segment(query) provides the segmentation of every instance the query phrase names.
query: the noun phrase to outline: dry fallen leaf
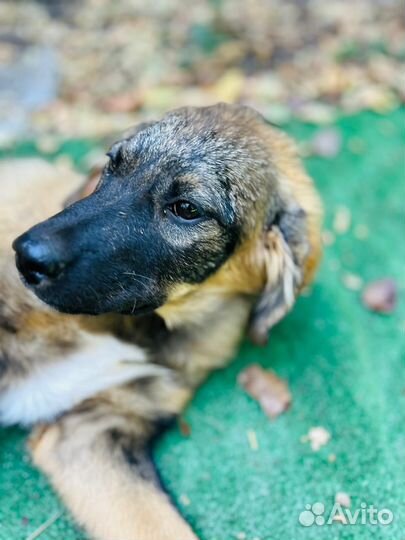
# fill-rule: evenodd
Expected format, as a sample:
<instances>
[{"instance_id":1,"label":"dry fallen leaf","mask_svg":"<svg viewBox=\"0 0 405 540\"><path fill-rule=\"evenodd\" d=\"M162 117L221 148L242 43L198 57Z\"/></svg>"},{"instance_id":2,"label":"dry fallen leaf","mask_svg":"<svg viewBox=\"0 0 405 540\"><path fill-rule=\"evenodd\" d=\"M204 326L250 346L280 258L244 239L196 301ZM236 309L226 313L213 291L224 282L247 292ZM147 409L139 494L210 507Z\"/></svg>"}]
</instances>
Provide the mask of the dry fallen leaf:
<instances>
[{"instance_id":1,"label":"dry fallen leaf","mask_svg":"<svg viewBox=\"0 0 405 540\"><path fill-rule=\"evenodd\" d=\"M238 99L241 93L245 79L242 71L238 69L231 69L226 72L216 83L212 89L213 94L217 100L227 102L233 102Z\"/></svg>"},{"instance_id":2,"label":"dry fallen leaf","mask_svg":"<svg viewBox=\"0 0 405 540\"><path fill-rule=\"evenodd\" d=\"M336 117L336 113L335 108L331 106L324 103L316 102L311 102L302 105L298 107L296 113L297 117L306 122L321 125L332 123Z\"/></svg>"},{"instance_id":3,"label":"dry fallen leaf","mask_svg":"<svg viewBox=\"0 0 405 540\"><path fill-rule=\"evenodd\" d=\"M337 492L335 496L335 502L339 504L344 507L349 508L351 505L351 499L349 495L347 493L343 492Z\"/></svg>"},{"instance_id":4,"label":"dry fallen leaf","mask_svg":"<svg viewBox=\"0 0 405 540\"><path fill-rule=\"evenodd\" d=\"M318 131L313 138L311 144L312 153L315 155L327 158L331 158L336 157L339 153L341 149L342 143L342 137L340 131L335 128L331 127L329 128L325 128Z\"/></svg>"},{"instance_id":5,"label":"dry fallen leaf","mask_svg":"<svg viewBox=\"0 0 405 540\"><path fill-rule=\"evenodd\" d=\"M265 370L258 365L255 364L250 366L240 373L238 380L239 383L250 396L259 402L263 410L272 420L285 411L291 405L292 397L286 382L278 377L274 372Z\"/></svg>"},{"instance_id":6,"label":"dry fallen leaf","mask_svg":"<svg viewBox=\"0 0 405 540\"><path fill-rule=\"evenodd\" d=\"M180 418L178 422L179 429L181 433L184 437L188 437L191 436L191 427L189 423L184 420L185 419Z\"/></svg>"},{"instance_id":7,"label":"dry fallen leaf","mask_svg":"<svg viewBox=\"0 0 405 540\"><path fill-rule=\"evenodd\" d=\"M180 501L183 506L189 506L191 504L191 500L189 498L186 494L181 494L180 497Z\"/></svg>"},{"instance_id":8,"label":"dry fallen leaf","mask_svg":"<svg viewBox=\"0 0 405 540\"><path fill-rule=\"evenodd\" d=\"M324 446L330 441L331 435L325 428L321 426L316 426L318 427L313 427L309 430L308 434L302 437L300 441L304 443L309 442L313 451L317 451Z\"/></svg>"},{"instance_id":9,"label":"dry fallen leaf","mask_svg":"<svg viewBox=\"0 0 405 540\"><path fill-rule=\"evenodd\" d=\"M259 446L256 432L253 430L248 430L247 432L247 436L250 447L252 451L257 451L259 448Z\"/></svg>"},{"instance_id":10,"label":"dry fallen leaf","mask_svg":"<svg viewBox=\"0 0 405 540\"><path fill-rule=\"evenodd\" d=\"M339 234L346 234L349 229L351 225L351 213L348 208L344 206L340 206L337 210L334 217L333 226L335 232Z\"/></svg>"},{"instance_id":11,"label":"dry fallen leaf","mask_svg":"<svg viewBox=\"0 0 405 540\"><path fill-rule=\"evenodd\" d=\"M143 104L143 94L131 91L116 95L110 96L101 101L100 105L103 110L110 113L124 113L128 112L137 111Z\"/></svg>"},{"instance_id":12,"label":"dry fallen leaf","mask_svg":"<svg viewBox=\"0 0 405 540\"><path fill-rule=\"evenodd\" d=\"M243 0L212 2L197 0L186 11L181 0L158 2L151 13L148 3L123 0L114 3L106 0L89 1L78 2L33 2L16 2L2 2L0 27L9 38L0 42L0 60L11 80L35 82L22 93L15 93L6 85L2 92L5 97L4 117L14 126L15 112L40 96L46 103L59 102L59 112L49 105L33 112L29 127L40 136L51 133L62 137L95 136L117 131L148 116L155 117L164 110L182 105L206 105L214 100L240 101L252 104L274 123L284 123L291 117L298 117L318 125L332 123L341 109L355 111L369 108L380 113L392 110L405 101L402 69L404 33L402 0L387 2L352 2L349 13L345 2L338 0L303 2L247 2ZM354 138L347 145L353 153L365 153L365 143ZM5 144L13 140L13 127L2 131ZM48 45L43 53L44 32ZM25 126L16 133L24 136ZM21 49L21 40L28 45Z\"/></svg>"},{"instance_id":13,"label":"dry fallen leaf","mask_svg":"<svg viewBox=\"0 0 405 540\"><path fill-rule=\"evenodd\" d=\"M363 285L363 279L359 276L355 274L347 272L343 275L342 280L345 287L350 290L357 291L361 290L361 289Z\"/></svg>"},{"instance_id":14,"label":"dry fallen leaf","mask_svg":"<svg viewBox=\"0 0 405 540\"><path fill-rule=\"evenodd\" d=\"M395 281L389 278L386 278L369 283L363 290L362 299L364 305L372 311L389 314L396 308L397 294L397 287Z\"/></svg>"}]
</instances>

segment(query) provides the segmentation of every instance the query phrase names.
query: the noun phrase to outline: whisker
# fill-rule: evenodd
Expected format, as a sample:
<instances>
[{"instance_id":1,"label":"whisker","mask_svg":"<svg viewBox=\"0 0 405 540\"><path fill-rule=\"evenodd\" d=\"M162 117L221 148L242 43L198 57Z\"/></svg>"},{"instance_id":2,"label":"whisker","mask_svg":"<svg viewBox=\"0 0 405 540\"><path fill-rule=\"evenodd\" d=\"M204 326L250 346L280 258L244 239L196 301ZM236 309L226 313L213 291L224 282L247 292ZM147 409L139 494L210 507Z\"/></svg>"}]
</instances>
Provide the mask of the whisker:
<instances>
[{"instance_id":1,"label":"whisker","mask_svg":"<svg viewBox=\"0 0 405 540\"><path fill-rule=\"evenodd\" d=\"M147 276L142 275L132 271L128 272L123 272L124 275L128 275L134 277L134 278L138 278L146 280L153 281L153 279Z\"/></svg>"}]
</instances>

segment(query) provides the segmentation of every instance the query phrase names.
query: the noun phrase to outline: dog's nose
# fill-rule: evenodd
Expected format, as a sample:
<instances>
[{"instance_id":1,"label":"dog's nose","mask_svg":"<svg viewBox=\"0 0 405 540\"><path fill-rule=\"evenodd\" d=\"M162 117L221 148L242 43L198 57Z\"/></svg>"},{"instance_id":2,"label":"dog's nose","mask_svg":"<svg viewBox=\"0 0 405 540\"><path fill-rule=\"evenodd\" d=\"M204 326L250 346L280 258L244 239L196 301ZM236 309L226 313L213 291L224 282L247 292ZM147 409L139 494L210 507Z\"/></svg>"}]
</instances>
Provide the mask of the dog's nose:
<instances>
[{"instance_id":1,"label":"dog's nose","mask_svg":"<svg viewBox=\"0 0 405 540\"><path fill-rule=\"evenodd\" d=\"M19 271L24 277L28 284L33 285L38 285L46 279L52 279L57 277L62 271L66 264L60 256L51 242L39 239L32 238L29 234L24 234L16 239L13 243L13 248L16 253L16 265Z\"/></svg>"}]
</instances>

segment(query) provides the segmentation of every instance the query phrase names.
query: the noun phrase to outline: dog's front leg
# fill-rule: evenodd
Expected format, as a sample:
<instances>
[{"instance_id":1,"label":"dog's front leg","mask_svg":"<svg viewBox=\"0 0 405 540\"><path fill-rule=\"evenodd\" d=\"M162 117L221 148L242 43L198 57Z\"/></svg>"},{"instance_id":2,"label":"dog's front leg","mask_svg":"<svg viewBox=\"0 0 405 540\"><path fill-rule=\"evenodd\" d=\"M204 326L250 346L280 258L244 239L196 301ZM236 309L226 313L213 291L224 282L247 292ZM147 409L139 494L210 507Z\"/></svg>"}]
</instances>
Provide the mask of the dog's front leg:
<instances>
[{"instance_id":1,"label":"dog's front leg","mask_svg":"<svg viewBox=\"0 0 405 540\"><path fill-rule=\"evenodd\" d=\"M142 446L133 437L133 433L129 436L120 431L119 426L113 429L94 427L100 422L108 424L108 420L94 420L94 425L81 423L78 416L64 418L51 425L37 428L32 437L30 445L34 461L38 467L49 476L53 485L79 523L97 540L196 540L197 538L172 505L166 495L159 487L152 464Z\"/></svg>"}]
</instances>

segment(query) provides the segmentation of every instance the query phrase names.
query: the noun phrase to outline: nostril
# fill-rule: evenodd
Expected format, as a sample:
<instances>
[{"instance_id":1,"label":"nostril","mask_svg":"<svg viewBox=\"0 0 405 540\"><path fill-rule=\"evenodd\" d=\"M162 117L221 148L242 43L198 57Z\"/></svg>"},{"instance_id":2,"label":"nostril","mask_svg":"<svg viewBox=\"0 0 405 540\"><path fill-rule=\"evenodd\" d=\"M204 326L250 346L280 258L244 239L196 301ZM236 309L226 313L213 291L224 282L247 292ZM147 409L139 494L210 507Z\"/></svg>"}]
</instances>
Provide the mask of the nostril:
<instances>
[{"instance_id":1,"label":"nostril","mask_svg":"<svg viewBox=\"0 0 405 540\"><path fill-rule=\"evenodd\" d=\"M29 284L36 285L40 283L46 278L52 279L58 276L66 265L60 260L50 244L44 241L27 238L24 235L13 242L13 247L16 252L16 266Z\"/></svg>"},{"instance_id":2,"label":"nostril","mask_svg":"<svg viewBox=\"0 0 405 540\"><path fill-rule=\"evenodd\" d=\"M33 265L27 262L21 255L17 253L16 256L16 265L18 270L24 277L27 283L31 285L37 285L43 281L46 277L46 274Z\"/></svg>"}]
</instances>

